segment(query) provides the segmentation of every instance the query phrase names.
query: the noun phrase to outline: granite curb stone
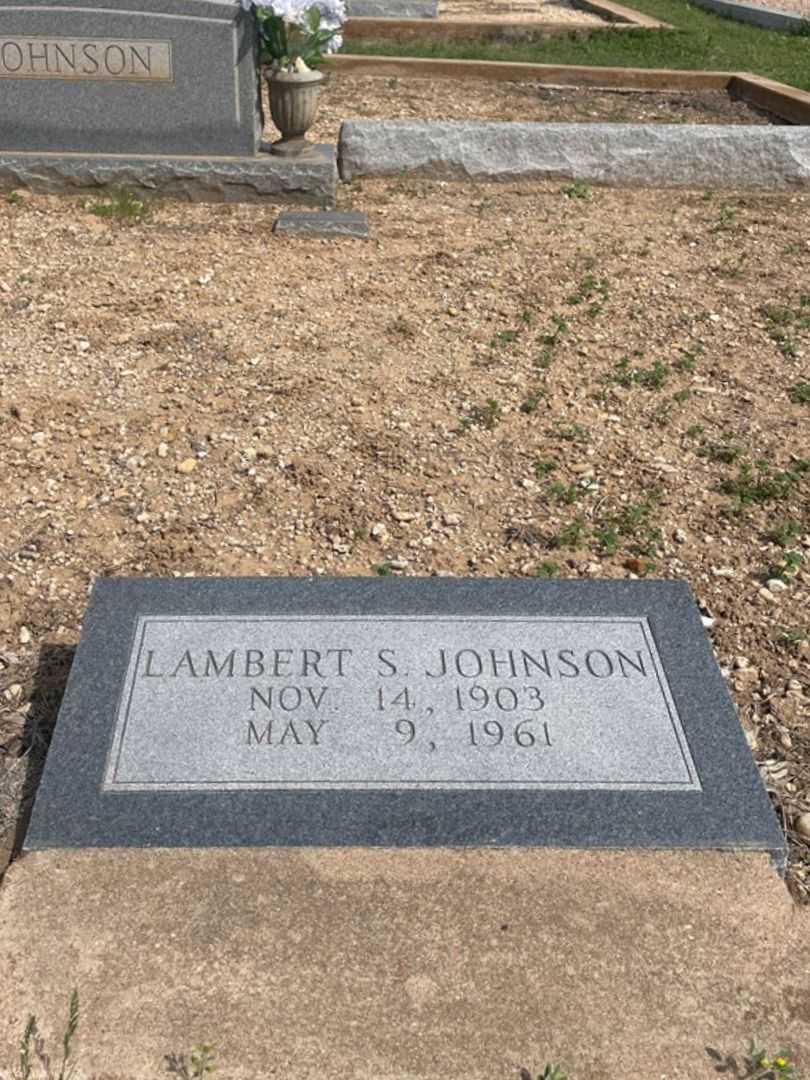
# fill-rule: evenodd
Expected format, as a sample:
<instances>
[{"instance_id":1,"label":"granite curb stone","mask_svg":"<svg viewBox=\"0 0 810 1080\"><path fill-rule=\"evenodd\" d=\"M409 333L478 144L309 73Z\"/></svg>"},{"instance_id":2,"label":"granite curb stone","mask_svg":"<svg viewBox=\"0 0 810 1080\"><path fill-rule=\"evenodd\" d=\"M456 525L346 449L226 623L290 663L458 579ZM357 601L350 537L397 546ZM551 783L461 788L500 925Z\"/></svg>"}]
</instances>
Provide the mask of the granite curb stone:
<instances>
[{"instance_id":1,"label":"granite curb stone","mask_svg":"<svg viewBox=\"0 0 810 1080\"><path fill-rule=\"evenodd\" d=\"M274 224L272 231L285 234L324 237L351 237L365 239L369 236L368 214L352 211L336 211L310 212L286 211L279 215Z\"/></svg>"},{"instance_id":2,"label":"granite curb stone","mask_svg":"<svg viewBox=\"0 0 810 1080\"><path fill-rule=\"evenodd\" d=\"M517 179L573 179L598 183L669 187L696 186L780 189L810 188L810 127L769 127L734 125L687 125L546 123L466 121L345 121L340 132L338 155L341 178L400 176L404 173L438 179L511 181Z\"/></svg>"},{"instance_id":3,"label":"granite curb stone","mask_svg":"<svg viewBox=\"0 0 810 1080\"><path fill-rule=\"evenodd\" d=\"M586 582L484 579L268 578L154 579L104 578L95 583L24 848L138 846L449 846L650 847L766 850L781 864L785 844L687 586L676 581ZM256 757L246 759L242 725L258 715L246 698L247 679L224 679L208 699L210 681L186 679L174 700L161 696L166 686L181 687L170 675L162 644L144 639L147 624L157 624L174 651L181 638L226 649L222 628L200 626L225 622L311 625L311 644L340 643L342 630L329 639L326 624L349 620L372 641L378 622L397 620L418 643L418 622L473 621L511 626L544 619L587 624L646 623L671 697L670 714L679 722L698 780L678 789L600 789L591 782L555 790L482 787L474 782L439 790L422 785L412 790L395 779L393 789L377 790L362 777L352 790L283 782L261 788L251 777L282 766L269 734ZM603 691L590 679L585 699L597 691L603 704L587 713L607 725L605 749L633 748L629 742L611 742L634 683L615 681ZM220 745L225 765L238 752L241 786L219 787L217 775L196 784L199 762L219 763ZM378 714L373 704L362 719L341 691L329 715L350 734ZM388 725L365 759L383 770L398 745ZM467 726L449 697L434 719L457 733ZM265 639L283 643L283 633L254 629L244 631L240 648ZM572 700L559 679L553 692L569 711ZM367 663L356 677L368 699ZM437 759L420 739L423 763ZM330 778L329 759L316 763L321 775ZM651 670L645 694L662 682ZM269 693L268 681L260 671L259 692ZM135 756L125 761L131 731ZM125 782L118 785L116 770L122 761ZM466 761L475 755L467 740ZM399 647L398 631L387 631Z\"/></svg>"},{"instance_id":4,"label":"granite curb stone","mask_svg":"<svg viewBox=\"0 0 810 1080\"><path fill-rule=\"evenodd\" d=\"M0 191L22 187L45 194L86 193L104 194L104 188L114 185L124 186L137 195L180 198L195 202L264 202L295 203L326 207L334 205L338 175L333 145L320 144L316 154L304 159L285 159L266 153L247 157L115 156L0 152Z\"/></svg>"}]
</instances>

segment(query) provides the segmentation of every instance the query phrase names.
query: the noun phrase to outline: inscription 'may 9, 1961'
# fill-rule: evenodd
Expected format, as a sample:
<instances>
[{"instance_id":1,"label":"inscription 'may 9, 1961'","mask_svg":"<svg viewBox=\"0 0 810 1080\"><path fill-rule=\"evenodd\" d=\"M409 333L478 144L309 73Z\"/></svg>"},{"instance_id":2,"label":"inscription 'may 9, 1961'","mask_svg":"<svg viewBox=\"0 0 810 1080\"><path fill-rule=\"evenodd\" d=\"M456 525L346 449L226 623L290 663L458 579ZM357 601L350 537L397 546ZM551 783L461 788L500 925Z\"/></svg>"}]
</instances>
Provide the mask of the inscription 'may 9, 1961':
<instances>
[{"instance_id":1,"label":"inscription 'may 9, 1961'","mask_svg":"<svg viewBox=\"0 0 810 1080\"><path fill-rule=\"evenodd\" d=\"M106 790L259 788L558 787L699 788L699 783L649 627L644 619L416 617L154 617L140 618L110 750L104 785Z\"/></svg>"}]
</instances>

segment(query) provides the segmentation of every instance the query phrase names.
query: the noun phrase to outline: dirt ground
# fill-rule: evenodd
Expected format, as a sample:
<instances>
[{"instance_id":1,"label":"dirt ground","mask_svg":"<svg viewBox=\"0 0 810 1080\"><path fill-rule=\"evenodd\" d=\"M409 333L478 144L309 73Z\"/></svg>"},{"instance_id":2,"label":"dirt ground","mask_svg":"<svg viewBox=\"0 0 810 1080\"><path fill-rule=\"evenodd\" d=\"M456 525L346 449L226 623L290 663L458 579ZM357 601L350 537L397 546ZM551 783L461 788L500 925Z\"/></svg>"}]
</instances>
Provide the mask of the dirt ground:
<instances>
[{"instance_id":1,"label":"dirt ground","mask_svg":"<svg viewBox=\"0 0 810 1080\"><path fill-rule=\"evenodd\" d=\"M720 91L705 90L698 92L619 91L478 80L423 79L374 76L329 76L312 137L335 142L342 121L356 118L493 120L516 121L589 122L731 123L762 124L773 122L773 118ZM268 138L278 138L272 126L268 131Z\"/></svg>"},{"instance_id":2,"label":"dirt ground","mask_svg":"<svg viewBox=\"0 0 810 1080\"><path fill-rule=\"evenodd\" d=\"M142 221L98 217L98 199L20 195L0 201L0 804L8 847L21 798L29 799L92 582L98 574L411 574L675 577L691 583L765 781L791 837L790 885L798 898L810 895L810 778L810 195L591 189L581 184L452 184L399 180L353 184L340 190L341 205L370 213L371 241L281 238L270 233L276 209L160 203ZM337 86L321 123L332 123Z\"/></svg>"}]
</instances>

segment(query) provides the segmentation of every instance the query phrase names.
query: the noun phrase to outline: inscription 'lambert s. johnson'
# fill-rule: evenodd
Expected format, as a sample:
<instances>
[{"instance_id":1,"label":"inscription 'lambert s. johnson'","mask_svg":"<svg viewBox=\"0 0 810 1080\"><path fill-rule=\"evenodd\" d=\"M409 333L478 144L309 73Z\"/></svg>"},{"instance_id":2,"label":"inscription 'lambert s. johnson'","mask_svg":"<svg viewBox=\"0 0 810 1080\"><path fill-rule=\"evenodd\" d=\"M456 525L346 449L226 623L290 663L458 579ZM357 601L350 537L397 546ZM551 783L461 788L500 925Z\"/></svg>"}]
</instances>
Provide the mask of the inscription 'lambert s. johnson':
<instances>
[{"instance_id":1,"label":"inscription 'lambert s. johnson'","mask_svg":"<svg viewBox=\"0 0 810 1080\"><path fill-rule=\"evenodd\" d=\"M0 37L0 78L73 79L128 81L172 81L172 55L170 41L71 38L17 37Z\"/></svg>"}]
</instances>

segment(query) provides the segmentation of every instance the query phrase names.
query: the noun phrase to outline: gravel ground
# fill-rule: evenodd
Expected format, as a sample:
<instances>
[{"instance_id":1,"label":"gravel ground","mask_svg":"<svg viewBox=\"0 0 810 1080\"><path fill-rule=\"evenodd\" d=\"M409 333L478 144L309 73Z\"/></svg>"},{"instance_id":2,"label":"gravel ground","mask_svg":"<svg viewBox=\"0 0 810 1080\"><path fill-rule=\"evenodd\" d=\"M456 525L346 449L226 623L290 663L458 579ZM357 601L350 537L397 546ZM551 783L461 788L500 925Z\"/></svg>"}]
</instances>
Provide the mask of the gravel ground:
<instances>
[{"instance_id":1,"label":"gravel ground","mask_svg":"<svg viewBox=\"0 0 810 1080\"><path fill-rule=\"evenodd\" d=\"M97 575L396 574L679 578L691 583L768 788L791 833L791 888L804 900L810 892L810 704L810 196L611 190L548 183L495 186L400 181L354 184L341 191L343 206L369 211L374 235L370 242L283 238L271 234L274 209L164 203L138 223L96 216L88 200L23 195L0 202L0 803L9 846L21 798L29 800L92 582Z\"/></svg>"},{"instance_id":2,"label":"gravel ground","mask_svg":"<svg viewBox=\"0 0 810 1080\"><path fill-rule=\"evenodd\" d=\"M459 20L474 20L484 22L540 22L569 23L573 25L610 25L609 21L591 12L579 9L563 0L472 0L441 0L438 13L442 19Z\"/></svg>"},{"instance_id":3,"label":"gravel ground","mask_svg":"<svg viewBox=\"0 0 810 1080\"><path fill-rule=\"evenodd\" d=\"M770 123L772 118L719 91L682 92L617 91L548 86L537 84L488 81L341 75L330 79L322 95L320 111L311 137L335 143L342 120L381 117L403 119L460 119L591 122L596 121L680 123ZM273 140L278 135L270 128L266 136Z\"/></svg>"},{"instance_id":4,"label":"gravel ground","mask_svg":"<svg viewBox=\"0 0 810 1080\"><path fill-rule=\"evenodd\" d=\"M810 19L810 0L743 0L747 4L780 12L787 12L793 14L798 14Z\"/></svg>"}]
</instances>

